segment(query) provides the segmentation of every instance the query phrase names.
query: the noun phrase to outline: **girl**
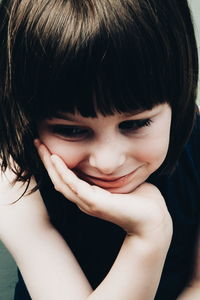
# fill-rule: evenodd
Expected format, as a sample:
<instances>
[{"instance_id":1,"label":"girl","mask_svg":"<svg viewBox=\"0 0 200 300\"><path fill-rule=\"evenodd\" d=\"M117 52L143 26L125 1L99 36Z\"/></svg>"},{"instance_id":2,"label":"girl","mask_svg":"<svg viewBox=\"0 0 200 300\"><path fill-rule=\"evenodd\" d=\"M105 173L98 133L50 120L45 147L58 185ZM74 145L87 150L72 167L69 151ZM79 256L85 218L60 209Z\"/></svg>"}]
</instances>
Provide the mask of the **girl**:
<instances>
[{"instance_id":1,"label":"girl","mask_svg":"<svg viewBox=\"0 0 200 300\"><path fill-rule=\"evenodd\" d=\"M36 0L3 0L0 9L1 26L0 31L0 82L1 178L0 237L14 257L20 270L14 299L100 299L147 300L200 299L200 274L198 240L200 181L200 169L199 148L200 125L199 114L195 103L198 72L197 50L189 8L186 0L104 0L100 1L88 0Z\"/></svg>"}]
</instances>

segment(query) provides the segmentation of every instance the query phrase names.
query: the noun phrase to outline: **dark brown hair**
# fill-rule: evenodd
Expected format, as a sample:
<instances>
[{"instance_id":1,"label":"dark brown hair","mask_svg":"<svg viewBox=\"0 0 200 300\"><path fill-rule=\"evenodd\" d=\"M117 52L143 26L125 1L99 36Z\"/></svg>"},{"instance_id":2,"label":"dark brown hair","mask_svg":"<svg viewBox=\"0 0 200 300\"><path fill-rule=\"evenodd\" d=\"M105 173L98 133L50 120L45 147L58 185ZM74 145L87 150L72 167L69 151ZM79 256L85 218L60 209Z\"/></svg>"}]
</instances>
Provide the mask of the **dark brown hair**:
<instances>
[{"instance_id":1,"label":"dark brown hair","mask_svg":"<svg viewBox=\"0 0 200 300\"><path fill-rule=\"evenodd\" d=\"M31 176L40 173L40 163L35 149L33 145L33 138L38 135L35 128L36 121L52 116L59 111L73 112L77 110L84 116L96 117L97 111L105 115L111 115L116 111L121 112L134 111L138 109L150 109L157 104L168 102L172 109L172 124L169 150L165 161L161 169L166 172L171 171L179 155L191 132L194 123L196 107L195 103L198 74L198 67L197 50L193 27L189 8L186 0L81 0L3 0L0 5L0 133L1 137L0 146L0 156L2 160L2 170L8 167L10 155L16 164L13 168L19 180L27 181Z\"/></svg>"}]
</instances>

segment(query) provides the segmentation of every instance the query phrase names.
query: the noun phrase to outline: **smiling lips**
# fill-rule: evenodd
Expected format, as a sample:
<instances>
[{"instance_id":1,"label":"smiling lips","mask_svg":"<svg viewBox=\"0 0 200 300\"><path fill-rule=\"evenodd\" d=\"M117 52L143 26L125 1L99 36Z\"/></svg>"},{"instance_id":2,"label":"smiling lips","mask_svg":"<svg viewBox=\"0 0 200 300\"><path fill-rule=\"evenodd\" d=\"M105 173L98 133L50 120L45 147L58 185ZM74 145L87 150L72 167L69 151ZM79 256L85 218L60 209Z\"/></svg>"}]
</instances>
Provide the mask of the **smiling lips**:
<instances>
[{"instance_id":1,"label":"smiling lips","mask_svg":"<svg viewBox=\"0 0 200 300\"><path fill-rule=\"evenodd\" d=\"M126 175L116 178L109 179L99 178L88 175L84 173L79 173L79 177L84 180L90 183L91 184L93 184L103 188L118 188L123 186L130 182L131 178L132 180L132 175L135 173L138 168L136 169L130 173Z\"/></svg>"}]
</instances>

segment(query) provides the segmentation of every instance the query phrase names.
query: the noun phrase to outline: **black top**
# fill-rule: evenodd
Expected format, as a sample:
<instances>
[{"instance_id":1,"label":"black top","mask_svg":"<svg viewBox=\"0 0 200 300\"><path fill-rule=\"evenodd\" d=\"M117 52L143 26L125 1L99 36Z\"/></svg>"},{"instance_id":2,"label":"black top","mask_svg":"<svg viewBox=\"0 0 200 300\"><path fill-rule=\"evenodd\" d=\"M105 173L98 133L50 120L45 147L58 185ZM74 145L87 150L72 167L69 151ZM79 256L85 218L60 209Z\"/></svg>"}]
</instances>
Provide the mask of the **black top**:
<instances>
[{"instance_id":1,"label":"black top","mask_svg":"<svg viewBox=\"0 0 200 300\"><path fill-rule=\"evenodd\" d=\"M158 300L175 300L184 288L191 276L191 272L193 264L194 251L200 212L200 116L198 116L194 129L189 141L185 147L173 174L169 176L164 175L159 177L151 176L148 181L156 185L164 196L165 200L173 221L173 236L171 245L166 260L158 290L155 299ZM120 228L113 224L94 217L89 216L80 211L74 204L67 200L60 194L55 191L47 178L42 187L41 192L49 213L52 222L70 246L92 286L95 288L103 279L111 267L117 255L125 237L125 232ZM26 300L30 299L19 273L19 282L16 289L15 300Z\"/></svg>"}]
</instances>

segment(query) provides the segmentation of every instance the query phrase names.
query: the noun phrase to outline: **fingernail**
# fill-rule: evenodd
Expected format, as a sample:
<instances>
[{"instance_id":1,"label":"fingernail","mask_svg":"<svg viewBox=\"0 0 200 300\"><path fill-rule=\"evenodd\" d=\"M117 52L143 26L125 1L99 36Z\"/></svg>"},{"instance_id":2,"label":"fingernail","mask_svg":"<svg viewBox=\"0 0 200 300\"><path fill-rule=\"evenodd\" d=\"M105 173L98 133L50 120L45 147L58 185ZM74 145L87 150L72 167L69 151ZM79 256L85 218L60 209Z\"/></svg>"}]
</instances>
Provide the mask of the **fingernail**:
<instances>
[{"instance_id":1,"label":"fingernail","mask_svg":"<svg viewBox=\"0 0 200 300\"><path fill-rule=\"evenodd\" d=\"M53 162L57 162L58 156L54 154L52 156L51 154L51 159Z\"/></svg>"},{"instance_id":2,"label":"fingernail","mask_svg":"<svg viewBox=\"0 0 200 300\"><path fill-rule=\"evenodd\" d=\"M34 139L34 144L37 149L39 147L41 143L39 139Z\"/></svg>"}]
</instances>

